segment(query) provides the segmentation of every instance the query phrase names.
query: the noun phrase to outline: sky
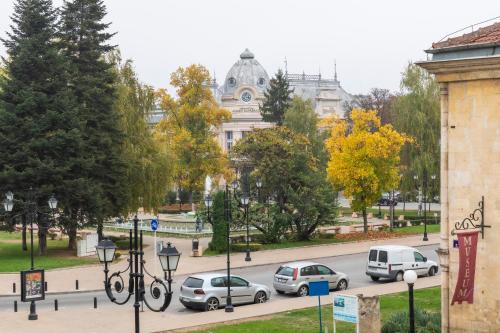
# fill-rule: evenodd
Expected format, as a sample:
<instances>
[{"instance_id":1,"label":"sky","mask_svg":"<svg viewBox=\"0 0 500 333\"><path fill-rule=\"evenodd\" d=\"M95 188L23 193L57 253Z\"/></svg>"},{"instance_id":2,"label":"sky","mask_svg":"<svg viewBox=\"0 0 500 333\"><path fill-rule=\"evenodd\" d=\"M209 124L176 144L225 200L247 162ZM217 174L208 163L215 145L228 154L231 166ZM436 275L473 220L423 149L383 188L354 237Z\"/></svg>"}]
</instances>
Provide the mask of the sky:
<instances>
[{"instance_id":1,"label":"sky","mask_svg":"<svg viewBox=\"0 0 500 333\"><path fill-rule=\"evenodd\" d=\"M118 45L123 57L132 59L141 81L157 88L164 87L169 88L169 75L180 66L187 66L194 63L205 65L221 84L228 71L244 49L249 48L271 77L279 68L284 68L284 61L286 57L289 73L321 74L332 79L336 60L338 76L344 89L353 94L366 93L373 87L384 88L398 92L401 73L410 61L424 60L426 56L424 50L446 35L462 28L500 15L500 0L421 0L417 1L397 0L245 0L104 0L108 11L107 21L112 23L110 31L117 33L111 43ZM14 0L0 0L0 38L7 36ZM5 48L0 44L0 55L5 55ZM53 0L56 6L60 6L63 0Z\"/></svg>"}]
</instances>

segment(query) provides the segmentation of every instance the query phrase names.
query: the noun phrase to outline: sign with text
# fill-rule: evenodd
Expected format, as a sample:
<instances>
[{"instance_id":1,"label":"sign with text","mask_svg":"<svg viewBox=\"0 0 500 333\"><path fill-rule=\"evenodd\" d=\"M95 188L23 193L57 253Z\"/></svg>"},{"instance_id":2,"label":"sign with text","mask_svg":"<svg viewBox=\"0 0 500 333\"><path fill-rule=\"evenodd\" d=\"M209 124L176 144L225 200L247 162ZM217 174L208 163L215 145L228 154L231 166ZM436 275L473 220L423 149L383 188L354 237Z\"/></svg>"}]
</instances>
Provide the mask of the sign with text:
<instances>
[{"instance_id":1,"label":"sign with text","mask_svg":"<svg viewBox=\"0 0 500 333\"><path fill-rule=\"evenodd\" d=\"M459 269L457 282L451 305L457 302L460 304L465 301L470 304L474 304L473 303L475 268L477 247L478 237L479 231L470 231L464 232L457 233L459 246Z\"/></svg>"},{"instance_id":2,"label":"sign with text","mask_svg":"<svg viewBox=\"0 0 500 333\"><path fill-rule=\"evenodd\" d=\"M45 287L44 272L43 268L38 270L21 271L21 301L26 302L30 301L45 300Z\"/></svg>"},{"instance_id":3,"label":"sign with text","mask_svg":"<svg viewBox=\"0 0 500 333\"><path fill-rule=\"evenodd\" d=\"M359 322L358 311L359 310L358 305L358 296L335 294L333 298L333 317L334 321L336 320L348 322L357 324Z\"/></svg>"},{"instance_id":4,"label":"sign with text","mask_svg":"<svg viewBox=\"0 0 500 333\"><path fill-rule=\"evenodd\" d=\"M316 282L309 282L309 296L318 296L329 295L329 288L328 281L318 281Z\"/></svg>"}]
</instances>

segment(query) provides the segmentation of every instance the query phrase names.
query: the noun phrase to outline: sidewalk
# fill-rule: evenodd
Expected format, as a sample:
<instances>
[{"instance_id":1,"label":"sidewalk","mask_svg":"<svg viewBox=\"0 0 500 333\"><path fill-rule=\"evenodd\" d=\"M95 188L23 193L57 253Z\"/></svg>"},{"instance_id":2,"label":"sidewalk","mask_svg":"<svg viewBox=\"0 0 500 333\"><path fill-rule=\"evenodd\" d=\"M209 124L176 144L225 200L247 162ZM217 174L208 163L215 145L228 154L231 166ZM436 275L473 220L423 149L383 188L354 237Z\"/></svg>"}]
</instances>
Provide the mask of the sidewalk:
<instances>
[{"instance_id":1,"label":"sidewalk","mask_svg":"<svg viewBox=\"0 0 500 333\"><path fill-rule=\"evenodd\" d=\"M429 242L422 242L422 235L379 240L316 246L252 252L252 262L245 262L245 253L232 253L231 258L231 267L236 268L272 264L290 261L311 259L367 252L371 246L388 244L397 245L417 246L435 244L439 243L439 234L429 234ZM45 278L48 284L48 292L75 292L75 280L79 279L79 291L103 290L103 281L104 275L102 265L95 265L45 271ZM207 257L191 257L191 239L163 238L164 242L171 241L182 254L176 275L182 275L217 270L222 270L226 268L226 255ZM159 276L163 276L159 260L154 257L153 236L144 236L144 243L149 245L145 250L145 258L148 271ZM20 273L2 273L0 277L0 296L12 295L12 284L16 282L18 294L20 289L19 283L20 279ZM121 260L110 267L110 272L126 269L126 260ZM204 248L208 245L209 238L204 238L199 241Z\"/></svg>"},{"instance_id":2,"label":"sidewalk","mask_svg":"<svg viewBox=\"0 0 500 333\"><path fill-rule=\"evenodd\" d=\"M39 317L38 321L28 321L26 312L15 312L2 313L2 319L0 323L0 332L30 333L35 332L66 333L70 327L72 333L84 332L89 333L112 332L132 332L134 325L134 313L132 303L127 306L117 306L94 309L67 309L61 308L58 312L42 309L38 311ZM182 311L175 312L167 310L163 313L155 313L147 310L140 314L141 332L167 332L200 326L234 321L297 309L317 306L317 297L305 297L301 298L291 297L262 304L249 305L235 307L234 313L226 313L223 309L212 312L204 312ZM361 294L367 296L387 294L405 291L409 287L403 282L380 284L372 286L347 290L341 293L354 295ZM418 279L415 285L416 289L438 286L440 282L440 276ZM332 304L332 294L327 297L322 297L322 304Z\"/></svg>"}]
</instances>

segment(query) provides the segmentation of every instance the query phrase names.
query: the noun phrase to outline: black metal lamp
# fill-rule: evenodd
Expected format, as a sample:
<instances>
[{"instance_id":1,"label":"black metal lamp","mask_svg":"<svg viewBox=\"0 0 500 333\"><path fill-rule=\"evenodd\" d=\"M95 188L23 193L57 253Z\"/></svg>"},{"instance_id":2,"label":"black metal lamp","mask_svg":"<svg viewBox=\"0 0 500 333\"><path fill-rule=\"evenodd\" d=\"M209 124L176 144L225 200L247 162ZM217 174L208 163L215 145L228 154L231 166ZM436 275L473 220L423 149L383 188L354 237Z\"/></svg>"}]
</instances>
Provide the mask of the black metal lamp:
<instances>
[{"instance_id":1,"label":"black metal lamp","mask_svg":"<svg viewBox=\"0 0 500 333\"><path fill-rule=\"evenodd\" d=\"M6 195L6 199L10 201L13 201L14 199L14 194L10 191L9 191L4 195Z\"/></svg>"},{"instance_id":2,"label":"black metal lamp","mask_svg":"<svg viewBox=\"0 0 500 333\"><path fill-rule=\"evenodd\" d=\"M167 247L162 248L162 249L158 254L158 255L163 271L166 272L176 271L180 258L181 255L175 247L171 245L170 241L168 244L167 242Z\"/></svg>"},{"instance_id":3,"label":"black metal lamp","mask_svg":"<svg viewBox=\"0 0 500 333\"><path fill-rule=\"evenodd\" d=\"M238 188L238 184L237 180L234 180L231 184L232 189L235 190Z\"/></svg>"},{"instance_id":4,"label":"black metal lamp","mask_svg":"<svg viewBox=\"0 0 500 333\"><path fill-rule=\"evenodd\" d=\"M54 193L48 201L48 204L51 209L54 210L57 208L58 200L55 198Z\"/></svg>"},{"instance_id":5,"label":"black metal lamp","mask_svg":"<svg viewBox=\"0 0 500 333\"><path fill-rule=\"evenodd\" d=\"M209 194L205 197L205 205L208 209L209 208L212 206L213 200Z\"/></svg>"},{"instance_id":6,"label":"black metal lamp","mask_svg":"<svg viewBox=\"0 0 500 333\"><path fill-rule=\"evenodd\" d=\"M100 241L96 247L97 254L100 262L103 263L107 263L105 264L111 263L114 259L117 246L110 240L108 239L104 239Z\"/></svg>"},{"instance_id":7,"label":"black metal lamp","mask_svg":"<svg viewBox=\"0 0 500 333\"><path fill-rule=\"evenodd\" d=\"M246 207L249 203L250 198L249 197L247 193L244 193L242 197L240 199L242 205Z\"/></svg>"},{"instance_id":8,"label":"black metal lamp","mask_svg":"<svg viewBox=\"0 0 500 333\"><path fill-rule=\"evenodd\" d=\"M257 178L256 185L259 190L262 186L262 182L260 178L258 180Z\"/></svg>"},{"instance_id":9,"label":"black metal lamp","mask_svg":"<svg viewBox=\"0 0 500 333\"><path fill-rule=\"evenodd\" d=\"M414 296L413 291L415 282L416 282L418 277L414 270L407 270L404 274L404 281L408 284L409 296L409 321L410 327L409 332L411 333L415 333L415 327L414 306Z\"/></svg>"}]
</instances>

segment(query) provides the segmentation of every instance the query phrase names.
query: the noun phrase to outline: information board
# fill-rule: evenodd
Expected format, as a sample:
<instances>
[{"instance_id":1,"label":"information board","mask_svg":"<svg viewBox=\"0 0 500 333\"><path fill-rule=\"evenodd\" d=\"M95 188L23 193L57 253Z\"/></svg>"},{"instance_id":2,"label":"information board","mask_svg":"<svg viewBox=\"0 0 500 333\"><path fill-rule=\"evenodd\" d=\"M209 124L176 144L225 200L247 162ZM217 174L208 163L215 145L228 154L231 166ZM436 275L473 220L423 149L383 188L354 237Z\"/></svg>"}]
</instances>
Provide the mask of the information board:
<instances>
[{"instance_id":1,"label":"information board","mask_svg":"<svg viewBox=\"0 0 500 333\"><path fill-rule=\"evenodd\" d=\"M357 324L359 322L358 311L359 310L358 305L358 296L335 294L333 298L333 319L336 320L348 322Z\"/></svg>"}]
</instances>

